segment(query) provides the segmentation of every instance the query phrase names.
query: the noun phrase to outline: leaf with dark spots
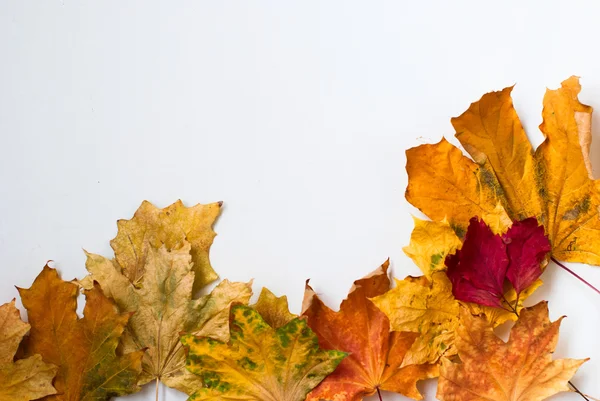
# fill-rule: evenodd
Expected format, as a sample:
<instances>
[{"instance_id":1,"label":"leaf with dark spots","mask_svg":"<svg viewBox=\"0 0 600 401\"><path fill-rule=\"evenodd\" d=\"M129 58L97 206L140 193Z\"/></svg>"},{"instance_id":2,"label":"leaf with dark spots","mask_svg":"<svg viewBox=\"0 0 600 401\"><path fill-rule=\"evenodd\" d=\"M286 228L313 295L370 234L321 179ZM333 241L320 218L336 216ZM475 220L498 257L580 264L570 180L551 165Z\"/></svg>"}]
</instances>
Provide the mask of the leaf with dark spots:
<instances>
[{"instance_id":1,"label":"leaf with dark spots","mask_svg":"<svg viewBox=\"0 0 600 401\"><path fill-rule=\"evenodd\" d=\"M304 401L307 393L320 383L327 375L334 371L346 354L339 351L325 351L319 347L317 338L308 326L305 320L296 317L277 329L270 326L257 311L248 306L237 304L231 307L230 315L230 342L226 343L203 337L185 335L181 340L187 354L187 369L200 378L204 384L195 389L189 400L239 399L259 401Z\"/></svg>"}]
</instances>

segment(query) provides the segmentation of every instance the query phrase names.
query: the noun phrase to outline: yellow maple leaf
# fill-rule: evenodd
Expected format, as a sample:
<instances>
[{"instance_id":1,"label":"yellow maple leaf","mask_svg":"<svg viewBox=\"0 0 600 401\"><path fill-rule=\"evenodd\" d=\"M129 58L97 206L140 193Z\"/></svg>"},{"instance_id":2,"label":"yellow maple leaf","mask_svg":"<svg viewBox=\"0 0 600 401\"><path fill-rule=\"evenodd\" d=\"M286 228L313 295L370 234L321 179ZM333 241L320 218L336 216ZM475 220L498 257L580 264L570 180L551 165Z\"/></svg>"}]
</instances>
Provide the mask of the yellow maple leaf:
<instances>
[{"instance_id":1,"label":"yellow maple leaf","mask_svg":"<svg viewBox=\"0 0 600 401\"><path fill-rule=\"evenodd\" d=\"M268 325L257 311L245 305L234 305L231 309L231 341L227 344L207 337L185 336L181 340L188 352L187 368L202 378L202 383L190 397L189 401L235 399L253 401L303 401L308 393L339 365L346 354L338 351L326 351L319 348L317 336L311 331L304 319L295 318L276 330Z\"/></svg>"},{"instance_id":2,"label":"yellow maple leaf","mask_svg":"<svg viewBox=\"0 0 600 401\"><path fill-rule=\"evenodd\" d=\"M396 287L382 295L372 298L375 304L390 320L392 330L420 333L406 355L403 366L414 364L434 363L439 361L441 356L451 356L457 353L454 344L455 331L458 326L461 305L475 315L479 314L483 315L487 322L495 327L509 320L517 320L517 315L509 310L494 308L456 300L452 293L452 286L444 271L433 272L430 277L408 277L403 280L396 280ZM504 295L508 303L514 306L518 314L524 308L523 302L543 283L538 279L533 285L521 292L517 300L517 292L513 289L508 290Z\"/></svg>"},{"instance_id":3,"label":"yellow maple leaf","mask_svg":"<svg viewBox=\"0 0 600 401\"><path fill-rule=\"evenodd\" d=\"M566 359L552 360L552 354L557 343L560 320L551 323L548 318L547 302L542 302L533 307L524 309L520 318L511 331L510 339L506 343L496 336L488 322L465 311L461 312L461 324L457 331L455 343L461 362L453 362L444 358L441 368L437 397L444 401L541 401L561 391L568 391L568 382L585 360Z\"/></svg>"},{"instance_id":4,"label":"yellow maple leaf","mask_svg":"<svg viewBox=\"0 0 600 401\"><path fill-rule=\"evenodd\" d=\"M458 139L474 161L462 155L461 151L443 139L437 144L421 146L407 150L407 169L409 180L406 196L407 200L436 222L446 218L457 234L462 237L470 218L490 214L500 203L513 221L535 216L543 226L552 244L552 256L559 260L600 265L600 219L598 214L600 206L600 182L592 179L588 154L591 141L590 125L592 108L580 103L577 96L581 89L577 77L572 77L562 83L561 89L547 91L544 98L543 122L540 128L547 139L534 152L515 111L510 95L511 88L486 94L463 114L452 120Z\"/></svg>"},{"instance_id":5,"label":"yellow maple leaf","mask_svg":"<svg viewBox=\"0 0 600 401\"><path fill-rule=\"evenodd\" d=\"M13 360L23 336L29 331L30 325L21 321L19 312L14 301L0 306L0 401L29 401L57 393L52 385L52 381L57 371L57 367L43 362L42 357L38 354L25 359Z\"/></svg>"},{"instance_id":6,"label":"yellow maple leaf","mask_svg":"<svg viewBox=\"0 0 600 401\"><path fill-rule=\"evenodd\" d=\"M218 277L211 265L209 258L209 250L216 235L212 227L220 212L222 201L205 205L200 204L190 207L185 207L179 199L178 201L167 207L160 210L148 201L144 201L130 220L119 220L117 236L111 242L115 257L123 272L136 286L142 278L145 270L145 247L147 242L158 249L163 244L168 248L177 247L184 239L191 244L191 254L195 275L193 291L195 292Z\"/></svg>"},{"instance_id":7,"label":"yellow maple leaf","mask_svg":"<svg viewBox=\"0 0 600 401\"><path fill-rule=\"evenodd\" d=\"M268 325L276 329L285 325L298 316L289 312L287 296L276 297L270 290L264 287L260 294L257 302L252 306L261 316Z\"/></svg>"},{"instance_id":8,"label":"yellow maple leaf","mask_svg":"<svg viewBox=\"0 0 600 401\"><path fill-rule=\"evenodd\" d=\"M409 245L403 248L406 255L410 257L426 276L430 277L434 272L446 270L444 262L447 255L451 254L461 247L462 243L460 239L450 225L445 219L439 222L423 220L413 217L414 223L414 228L411 234Z\"/></svg>"},{"instance_id":9,"label":"yellow maple leaf","mask_svg":"<svg viewBox=\"0 0 600 401\"><path fill-rule=\"evenodd\" d=\"M437 362L442 355L450 355L455 354L454 343L454 331L458 324L458 320L460 304L453 296L451 290L451 284L444 272L437 272L432 274L430 281L425 277L414 278L410 276L403 280L396 280L396 286L384 294L371 299L375 304L389 319L392 330L397 331L407 331L421 334L417 338L404 358L403 366L414 364L418 365Z\"/></svg>"}]
</instances>

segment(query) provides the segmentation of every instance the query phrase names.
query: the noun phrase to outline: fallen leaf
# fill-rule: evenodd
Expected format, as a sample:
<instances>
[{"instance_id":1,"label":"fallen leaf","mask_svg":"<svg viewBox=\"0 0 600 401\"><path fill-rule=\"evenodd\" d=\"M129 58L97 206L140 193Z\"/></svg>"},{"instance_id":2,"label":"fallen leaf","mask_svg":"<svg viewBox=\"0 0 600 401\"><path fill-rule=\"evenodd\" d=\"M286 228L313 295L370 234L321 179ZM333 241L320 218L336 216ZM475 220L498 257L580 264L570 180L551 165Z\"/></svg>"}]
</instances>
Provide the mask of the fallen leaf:
<instances>
[{"instance_id":1,"label":"fallen leaf","mask_svg":"<svg viewBox=\"0 0 600 401\"><path fill-rule=\"evenodd\" d=\"M458 325L458 321L460 304L453 296L450 282L444 272L437 272L432 274L430 281L425 277L414 278L410 276L403 280L396 280L396 287L381 295L371 298L373 302L389 319L392 330L401 332L405 331L419 334L404 359L403 366L412 364L417 365L437 362L442 355L455 355L454 342L454 331Z\"/></svg>"},{"instance_id":2,"label":"fallen leaf","mask_svg":"<svg viewBox=\"0 0 600 401\"><path fill-rule=\"evenodd\" d=\"M510 218L501 205L503 200L502 190L490 166L486 164L480 166L464 156L460 150L442 138L441 142L433 145L427 144L406 150L407 162L406 167L409 179L405 198L434 221L442 221L446 219L458 236L462 238L466 231L468 220L474 216L500 216L495 219L504 222L506 226L510 226Z\"/></svg>"},{"instance_id":3,"label":"fallen leaf","mask_svg":"<svg viewBox=\"0 0 600 401\"><path fill-rule=\"evenodd\" d=\"M317 338L303 319L295 318L278 329L274 329L265 322L258 312L250 307L238 304L231 307L231 339L229 344L207 337L199 337L192 335L185 335L181 340L188 353L187 368L202 379L203 384L198 387L188 400L212 400L231 399L265 401L303 401L308 393L336 368L346 354L338 351L325 351L319 348Z\"/></svg>"},{"instance_id":4,"label":"fallen leaf","mask_svg":"<svg viewBox=\"0 0 600 401\"><path fill-rule=\"evenodd\" d=\"M482 315L488 322L490 324L495 327L508 321L516 321L519 317L510 309L491 307L468 302L461 302L461 305L467 308L474 315ZM524 301L540 287L544 283L538 279L518 295L513 287L504 293L504 299L506 299L507 304L512 305L517 314L524 308Z\"/></svg>"},{"instance_id":5,"label":"fallen leaf","mask_svg":"<svg viewBox=\"0 0 600 401\"><path fill-rule=\"evenodd\" d=\"M514 310L515 306L509 303L504 296L505 290L505 278L512 283L516 293L516 300L524 289L530 287L539 277L542 273L541 265L550 249L550 244L544 233L543 227L539 226L535 218L530 218L514 223L503 236L496 234L483 222L474 217L470 222L462 248L446 258L447 274L452 284L452 291L455 298L459 300L497 308L510 308Z\"/></svg>"},{"instance_id":6,"label":"fallen leaf","mask_svg":"<svg viewBox=\"0 0 600 401\"><path fill-rule=\"evenodd\" d=\"M434 272L447 270L444 263L446 256L454 252L461 247L462 243L460 239L446 220L440 222L423 220L413 217L414 223L414 228L411 234L409 245L403 248L404 253L409 256L427 277L431 277Z\"/></svg>"},{"instance_id":7,"label":"fallen leaf","mask_svg":"<svg viewBox=\"0 0 600 401\"><path fill-rule=\"evenodd\" d=\"M505 244L509 262L506 277L518 294L533 284L540 276L542 272L542 266L546 259L547 254L551 251L551 246L549 240L544 234L544 230L543 226L539 226L536 218L528 218L521 221L516 221L502 237Z\"/></svg>"},{"instance_id":8,"label":"fallen leaf","mask_svg":"<svg viewBox=\"0 0 600 401\"><path fill-rule=\"evenodd\" d=\"M285 325L290 321L297 317L297 315L290 313L286 296L276 297L268 288L263 288L256 303L252 306L261 316L266 323L273 328L277 329Z\"/></svg>"},{"instance_id":9,"label":"fallen leaf","mask_svg":"<svg viewBox=\"0 0 600 401\"><path fill-rule=\"evenodd\" d=\"M190 242L183 241L180 248L155 247L147 243L144 249L144 275L138 280L136 285L124 274L121 267L117 262L98 255L87 253L86 267L90 273L90 277L100 283L105 294L115 302L121 311L133 313L123 337L122 348L126 352L143 347L148 348L142 362L143 370L139 380L140 386L152 380L160 380L166 385L190 394L198 385L198 377L189 373L185 368L185 354L179 338L182 332L205 336L227 341L229 334L228 323L230 306L234 301L247 303L252 293L250 283L234 283L224 280L209 294L196 299L192 298L194 274Z\"/></svg>"},{"instance_id":10,"label":"fallen leaf","mask_svg":"<svg viewBox=\"0 0 600 401\"><path fill-rule=\"evenodd\" d=\"M588 153L591 141L590 127L592 108L580 103L577 96L581 88L577 77L570 77L558 90L547 90L544 99L543 122L540 128L546 139L534 152L515 111L510 95L512 88L486 94L459 117L452 119L458 139L475 162L462 155L461 151L443 139L438 144L421 146L407 150L407 169L409 180L406 196L407 200L436 222L446 218L457 234L462 236L471 217L487 215L501 203L512 220L517 221L534 216L543 225L552 245L552 256L559 260L600 265L600 182L592 179Z\"/></svg>"},{"instance_id":11,"label":"fallen leaf","mask_svg":"<svg viewBox=\"0 0 600 401\"><path fill-rule=\"evenodd\" d=\"M431 364L403 366L404 359L419 334L408 332L390 332L390 321L368 298L382 295L390 289L390 282L387 273L389 263L385 262L382 266L366 277L355 282L347 298L342 302L339 312L335 312L326 306L307 283L305 294L303 315L307 317L309 327L316 333L321 347L327 349L338 349L349 353L334 372L323 380L307 397L307 401L329 400L342 401L357 401L378 391L383 390L399 393L414 399L423 399L416 385L418 381L437 376L438 366Z\"/></svg>"},{"instance_id":12,"label":"fallen leaf","mask_svg":"<svg viewBox=\"0 0 600 401\"><path fill-rule=\"evenodd\" d=\"M447 359L443 359L438 387L437 396L442 401L540 401L562 391L569 391L568 382L585 360L564 359L552 360L552 355L558 339L558 333L561 319L553 323L549 322L547 303L543 302L533 307L523 309L520 318L511 331L507 344L494 334L493 329L483 318L475 317L464 310L461 314L461 324L457 331L456 345L461 362L452 362Z\"/></svg>"},{"instance_id":13,"label":"fallen leaf","mask_svg":"<svg viewBox=\"0 0 600 401\"><path fill-rule=\"evenodd\" d=\"M57 367L43 362L41 356L37 354L26 359L13 360L21 341L30 328L29 324L23 322L14 301L0 306L0 401L28 401L37 399L57 393L52 385L52 381L57 372Z\"/></svg>"},{"instance_id":14,"label":"fallen leaf","mask_svg":"<svg viewBox=\"0 0 600 401\"><path fill-rule=\"evenodd\" d=\"M137 286L144 275L146 263L146 242L157 248L164 244L168 249L176 247L184 240L190 243L193 268L195 275L193 291L196 291L218 278L210 263L209 256L209 251L216 233L211 229L220 212L222 202L204 205L198 204L192 207L185 207L179 199L178 201L163 209L159 209L149 202L144 201L130 220L118 220L118 234L111 242L116 261L120 266L124 274Z\"/></svg>"},{"instance_id":15,"label":"fallen leaf","mask_svg":"<svg viewBox=\"0 0 600 401\"><path fill-rule=\"evenodd\" d=\"M119 314L114 304L105 297L97 286L90 290L85 290L86 302L83 318L79 319L76 314L77 298L79 287L74 283L62 281L55 269L46 266L29 289L19 289L23 304L27 310L31 329L30 334L24 343L25 355L39 354L44 360L59 367L54 384L58 394L49 396L43 399L50 401L93 401L108 400L112 397L133 393L140 390L136 383L141 370L141 362L144 351L137 348L136 352L128 353L117 356L115 352L124 328L130 317L129 313Z\"/></svg>"}]
</instances>

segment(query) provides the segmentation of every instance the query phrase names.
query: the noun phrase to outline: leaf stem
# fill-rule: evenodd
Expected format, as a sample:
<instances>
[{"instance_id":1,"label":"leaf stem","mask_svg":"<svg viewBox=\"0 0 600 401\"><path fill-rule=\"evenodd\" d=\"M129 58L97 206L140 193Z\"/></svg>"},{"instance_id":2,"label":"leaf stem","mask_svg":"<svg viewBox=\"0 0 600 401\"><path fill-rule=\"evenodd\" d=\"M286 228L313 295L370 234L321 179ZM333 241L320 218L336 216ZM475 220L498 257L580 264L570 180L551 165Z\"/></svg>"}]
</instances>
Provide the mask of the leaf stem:
<instances>
[{"instance_id":1,"label":"leaf stem","mask_svg":"<svg viewBox=\"0 0 600 401\"><path fill-rule=\"evenodd\" d=\"M588 397L581 392L570 380L568 383L574 390L577 393L582 396L585 400L590 401Z\"/></svg>"},{"instance_id":2,"label":"leaf stem","mask_svg":"<svg viewBox=\"0 0 600 401\"><path fill-rule=\"evenodd\" d=\"M587 281L570 269L553 257L551 257L551 260L556 264L581 281L597 293L600 294L600 290L599 290Z\"/></svg>"},{"instance_id":3,"label":"leaf stem","mask_svg":"<svg viewBox=\"0 0 600 401\"><path fill-rule=\"evenodd\" d=\"M156 381L156 391L155 389L156 397L156 401L159 401L159 379L157 376Z\"/></svg>"},{"instance_id":4,"label":"leaf stem","mask_svg":"<svg viewBox=\"0 0 600 401\"><path fill-rule=\"evenodd\" d=\"M377 393L379 397L379 400L382 401L383 401L382 396L380 390L379 386L378 388L377 386Z\"/></svg>"},{"instance_id":5,"label":"leaf stem","mask_svg":"<svg viewBox=\"0 0 600 401\"><path fill-rule=\"evenodd\" d=\"M506 299L504 295L502 295L502 298L507 305L509 306L510 310L504 309L510 312L513 312L517 317L518 318L520 317L515 304L515 307L513 307L511 303ZM518 303L518 299L517 297L517 301Z\"/></svg>"}]
</instances>

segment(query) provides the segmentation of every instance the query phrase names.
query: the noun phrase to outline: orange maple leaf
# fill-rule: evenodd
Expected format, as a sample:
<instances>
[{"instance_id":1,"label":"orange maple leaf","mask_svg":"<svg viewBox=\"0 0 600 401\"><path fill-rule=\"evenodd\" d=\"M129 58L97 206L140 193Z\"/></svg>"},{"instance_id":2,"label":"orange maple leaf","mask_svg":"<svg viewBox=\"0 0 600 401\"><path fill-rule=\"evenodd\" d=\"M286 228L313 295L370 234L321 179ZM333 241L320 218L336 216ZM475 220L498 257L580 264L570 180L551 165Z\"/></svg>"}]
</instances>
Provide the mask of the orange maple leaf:
<instances>
[{"instance_id":1,"label":"orange maple leaf","mask_svg":"<svg viewBox=\"0 0 600 401\"><path fill-rule=\"evenodd\" d=\"M455 343L461 363L455 363L443 358L437 396L442 401L541 401L561 391L569 391L568 382L578 369L586 360L566 359L552 360L552 354L557 343L560 321L549 322L547 302L542 302L532 307L523 309L520 318L511 331L510 339L506 343L496 336L491 325L483 317L474 317L463 309L461 316L461 325L457 331Z\"/></svg>"},{"instance_id":2,"label":"orange maple leaf","mask_svg":"<svg viewBox=\"0 0 600 401\"><path fill-rule=\"evenodd\" d=\"M339 312L335 312L329 308L320 300L311 287L307 283L303 306L304 314L307 318L309 326L318 335L320 347L327 349L336 349L351 353L348 357L342 361L338 368L307 396L307 401L314 401L322 399L339 401L358 400L382 390L392 391L416 399L423 399L416 386L417 381L437 376L438 366L429 364L402 366L406 354L419 334L406 332L390 332L390 320L368 299L386 293L390 287L390 281L387 275L388 261L382 266L364 278L356 281L347 298L342 302Z\"/></svg>"},{"instance_id":3,"label":"orange maple leaf","mask_svg":"<svg viewBox=\"0 0 600 401\"><path fill-rule=\"evenodd\" d=\"M105 296L97 285L92 289L85 292L86 300L83 318L79 319L76 314L77 300L79 288L75 283L63 281L55 270L46 265L34 282L30 289L19 289L23 304L27 310L31 329L29 337L25 340L24 350L26 355L39 354L48 362L58 366L58 372L54 384L58 394L43 398L49 401L95 401L108 400L112 397L128 394L138 391L137 380L141 370L141 362L144 351L131 352L121 356L116 355L116 349L124 329L130 317L129 313L119 314L115 305Z\"/></svg>"}]
</instances>

